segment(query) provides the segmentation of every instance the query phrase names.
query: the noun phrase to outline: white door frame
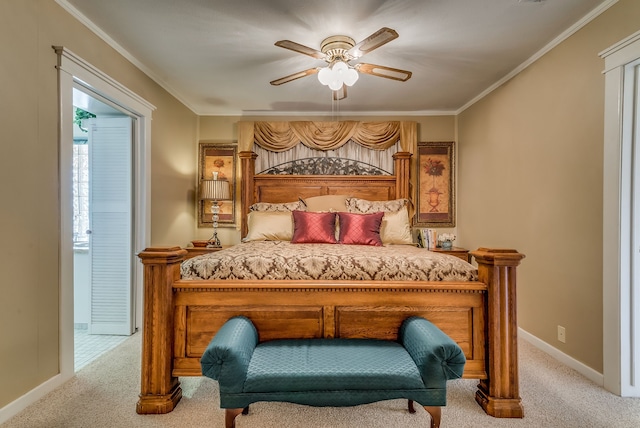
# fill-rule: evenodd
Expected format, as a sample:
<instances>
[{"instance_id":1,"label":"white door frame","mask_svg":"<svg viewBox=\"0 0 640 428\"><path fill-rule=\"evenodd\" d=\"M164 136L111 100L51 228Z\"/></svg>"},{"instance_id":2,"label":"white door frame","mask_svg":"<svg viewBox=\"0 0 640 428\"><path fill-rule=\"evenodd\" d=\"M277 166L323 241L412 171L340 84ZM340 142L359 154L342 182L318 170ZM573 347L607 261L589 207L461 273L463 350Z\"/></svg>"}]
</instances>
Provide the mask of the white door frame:
<instances>
[{"instance_id":1,"label":"white door frame","mask_svg":"<svg viewBox=\"0 0 640 428\"><path fill-rule=\"evenodd\" d=\"M639 223L634 220L633 209L638 206L640 189L634 187L633 180L638 178L639 172L634 170L639 164L634 162L635 151L640 150L640 141L636 141L632 131L634 104L638 106L634 94L630 94L629 85L635 85L629 64L640 58L640 31L599 54L605 61L605 106L603 188L603 375L605 388L621 396L640 396L640 299L639 246L632 234L637 236Z\"/></svg>"},{"instance_id":2,"label":"white door frame","mask_svg":"<svg viewBox=\"0 0 640 428\"><path fill-rule=\"evenodd\" d=\"M150 242L150 170L151 122L154 106L64 47L54 46L58 58L60 126L59 145L60 167L60 200L61 204L60 221L60 285L60 373L64 379L74 375L73 298L72 188L73 96L72 91L75 82L87 87L129 112L136 120L135 133L133 190L134 194L134 249L135 254L148 247ZM142 297L143 271L141 263L136 263L134 277L136 325L139 329L142 325Z\"/></svg>"}]
</instances>

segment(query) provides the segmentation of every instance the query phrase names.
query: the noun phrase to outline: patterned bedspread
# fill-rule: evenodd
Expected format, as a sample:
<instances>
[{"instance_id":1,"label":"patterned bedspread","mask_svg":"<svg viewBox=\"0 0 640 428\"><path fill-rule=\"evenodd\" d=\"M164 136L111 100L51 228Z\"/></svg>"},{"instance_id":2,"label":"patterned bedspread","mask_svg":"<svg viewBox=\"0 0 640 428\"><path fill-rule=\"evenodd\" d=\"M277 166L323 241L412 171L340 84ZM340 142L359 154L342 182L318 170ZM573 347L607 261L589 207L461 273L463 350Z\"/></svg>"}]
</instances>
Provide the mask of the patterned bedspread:
<instances>
[{"instance_id":1,"label":"patterned bedspread","mask_svg":"<svg viewBox=\"0 0 640 428\"><path fill-rule=\"evenodd\" d=\"M223 250L195 257L184 261L181 266L181 279L241 279L252 280L275 279L300 280L306 279L317 280L369 280L473 281L477 280L477 268L456 257L432 252L408 245L399 245L378 247L358 245L322 244L295 244L285 241L255 241L240 244Z\"/></svg>"}]
</instances>

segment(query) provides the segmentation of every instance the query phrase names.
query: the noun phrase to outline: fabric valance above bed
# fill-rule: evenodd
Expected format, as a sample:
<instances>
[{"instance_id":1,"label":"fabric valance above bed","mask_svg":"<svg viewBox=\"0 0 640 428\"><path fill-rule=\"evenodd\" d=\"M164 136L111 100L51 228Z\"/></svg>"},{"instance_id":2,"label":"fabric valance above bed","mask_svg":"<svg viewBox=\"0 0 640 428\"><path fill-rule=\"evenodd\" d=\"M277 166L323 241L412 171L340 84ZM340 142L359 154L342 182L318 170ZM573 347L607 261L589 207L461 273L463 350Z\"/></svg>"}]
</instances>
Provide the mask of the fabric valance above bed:
<instances>
[{"instance_id":1,"label":"fabric valance above bed","mask_svg":"<svg viewBox=\"0 0 640 428\"><path fill-rule=\"evenodd\" d=\"M408 245L393 245L381 247L374 247L362 245L318 244L294 244L284 241L257 241L244 243L219 251L192 258L183 262L181 266L181 279L188 279L297 280L345 280L408 281L477 281L477 271L474 266L455 257L428 251L424 249Z\"/></svg>"},{"instance_id":2,"label":"fabric valance above bed","mask_svg":"<svg viewBox=\"0 0 640 428\"><path fill-rule=\"evenodd\" d=\"M238 142L240 151L251 151L254 143L268 150L276 152L286 151L299 144L318 150L335 150L349 141L353 141L372 150L383 150L390 147L399 141L402 151L413 152L417 139L417 123L410 121L387 121L371 122L349 121L322 122L304 121L293 121L289 122L238 122Z\"/></svg>"}]
</instances>

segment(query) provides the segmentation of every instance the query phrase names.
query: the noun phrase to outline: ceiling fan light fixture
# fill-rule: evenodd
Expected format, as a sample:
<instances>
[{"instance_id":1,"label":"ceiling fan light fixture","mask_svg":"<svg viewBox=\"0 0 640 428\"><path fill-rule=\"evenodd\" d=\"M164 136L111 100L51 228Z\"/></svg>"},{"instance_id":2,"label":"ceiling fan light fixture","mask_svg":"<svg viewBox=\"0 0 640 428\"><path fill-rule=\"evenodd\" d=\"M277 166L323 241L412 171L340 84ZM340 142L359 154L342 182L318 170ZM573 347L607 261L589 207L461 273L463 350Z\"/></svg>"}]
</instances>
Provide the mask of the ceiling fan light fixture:
<instances>
[{"instance_id":1,"label":"ceiling fan light fixture","mask_svg":"<svg viewBox=\"0 0 640 428\"><path fill-rule=\"evenodd\" d=\"M320 69L318 76L319 82L334 91L339 90L343 85L352 86L358 79L358 72L352 67L351 67L346 63L342 61L335 61L335 62L326 67Z\"/></svg>"},{"instance_id":2,"label":"ceiling fan light fixture","mask_svg":"<svg viewBox=\"0 0 640 428\"><path fill-rule=\"evenodd\" d=\"M346 72L344 78L344 84L348 86L351 86L358 80L359 76L358 72L353 68L349 68Z\"/></svg>"},{"instance_id":3,"label":"ceiling fan light fixture","mask_svg":"<svg viewBox=\"0 0 640 428\"><path fill-rule=\"evenodd\" d=\"M331 81L331 75L332 77L331 69L328 67L322 67L318 73L318 79L321 84L327 86Z\"/></svg>"},{"instance_id":4,"label":"ceiling fan light fixture","mask_svg":"<svg viewBox=\"0 0 640 428\"><path fill-rule=\"evenodd\" d=\"M337 79L330 81L329 85L328 85L331 90L336 91L343 87L343 83L341 80Z\"/></svg>"},{"instance_id":5,"label":"ceiling fan light fixture","mask_svg":"<svg viewBox=\"0 0 640 428\"><path fill-rule=\"evenodd\" d=\"M333 66L332 68L333 72L339 74L337 75L342 75L348 68L347 64L345 62L341 61L336 61Z\"/></svg>"}]
</instances>

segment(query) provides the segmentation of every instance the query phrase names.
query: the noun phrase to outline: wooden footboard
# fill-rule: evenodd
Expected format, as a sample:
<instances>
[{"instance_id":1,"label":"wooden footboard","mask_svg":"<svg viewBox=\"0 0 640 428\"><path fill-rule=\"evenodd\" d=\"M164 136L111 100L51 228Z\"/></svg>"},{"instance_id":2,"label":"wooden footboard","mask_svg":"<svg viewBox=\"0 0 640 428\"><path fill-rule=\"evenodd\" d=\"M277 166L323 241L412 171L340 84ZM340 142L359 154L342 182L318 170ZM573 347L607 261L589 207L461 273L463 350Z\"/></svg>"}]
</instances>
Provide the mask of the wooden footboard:
<instances>
[{"instance_id":1,"label":"wooden footboard","mask_svg":"<svg viewBox=\"0 0 640 428\"><path fill-rule=\"evenodd\" d=\"M395 339L401 321L412 314L425 317L437 325L460 345L468 360L463 377L480 379L476 399L487 413L497 417L523 417L523 411L519 394L518 380L515 269L524 256L512 250L480 249L472 253L478 263L479 282L434 282L290 281L185 281L179 279L179 265L187 252L177 247L171 248L150 248L138 254L145 267L145 292L141 393L136 412L143 414L171 412L182 396L177 376L201 376L200 358L209 341L227 319L235 315L246 315L255 323L262 341L279 338L345 337Z\"/></svg>"}]
</instances>

